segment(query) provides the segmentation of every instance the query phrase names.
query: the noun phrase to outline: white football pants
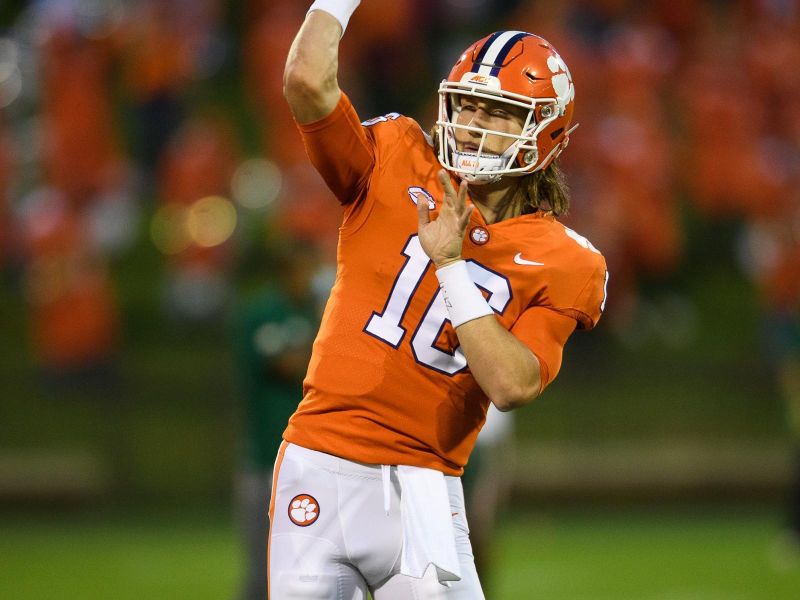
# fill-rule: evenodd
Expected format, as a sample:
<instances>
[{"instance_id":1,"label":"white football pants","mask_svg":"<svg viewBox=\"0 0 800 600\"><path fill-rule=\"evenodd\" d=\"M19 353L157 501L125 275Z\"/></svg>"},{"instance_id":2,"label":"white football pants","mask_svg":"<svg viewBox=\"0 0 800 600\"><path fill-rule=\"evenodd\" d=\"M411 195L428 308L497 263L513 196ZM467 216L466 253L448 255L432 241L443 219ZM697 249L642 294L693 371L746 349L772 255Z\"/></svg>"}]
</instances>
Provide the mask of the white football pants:
<instances>
[{"instance_id":1,"label":"white football pants","mask_svg":"<svg viewBox=\"0 0 800 600\"><path fill-rule=\"evenodd\" d=\"M447 586L438 583L435 568L429 567L422 580L400 574L402 535L400 507L400 488L395 466L390 468L390 476L384 479L382 466L361 464L283 442L276 462L270 511L270 528L268 571L270 600L314 599L319 600L366 600L368 589L376 600L484 600L474 563L469 537L460 477L445 476L453 519L456 546L462 579Z\"/></svg>"}]
</instances>

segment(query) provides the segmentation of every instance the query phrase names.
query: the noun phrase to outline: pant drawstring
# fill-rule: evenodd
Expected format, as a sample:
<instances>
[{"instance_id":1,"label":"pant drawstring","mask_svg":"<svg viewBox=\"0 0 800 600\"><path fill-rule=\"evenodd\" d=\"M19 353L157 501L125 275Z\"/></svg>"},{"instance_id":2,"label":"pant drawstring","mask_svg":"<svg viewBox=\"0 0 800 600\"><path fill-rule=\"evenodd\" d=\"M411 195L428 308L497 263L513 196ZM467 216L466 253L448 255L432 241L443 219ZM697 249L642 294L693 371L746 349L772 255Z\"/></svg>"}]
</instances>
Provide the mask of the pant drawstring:
<instances>
[{"instance_id":1,"label":"pant drawstring","mask_svg":"<svg viewBox=\"0 0 800 600\"><path fill-rule=\"evenodd\" d=\"M391 467L388 465L381 465L383 486L384 504L384 509L387 516L389 515L391 503Z\"/></svg>"}]
</instances>

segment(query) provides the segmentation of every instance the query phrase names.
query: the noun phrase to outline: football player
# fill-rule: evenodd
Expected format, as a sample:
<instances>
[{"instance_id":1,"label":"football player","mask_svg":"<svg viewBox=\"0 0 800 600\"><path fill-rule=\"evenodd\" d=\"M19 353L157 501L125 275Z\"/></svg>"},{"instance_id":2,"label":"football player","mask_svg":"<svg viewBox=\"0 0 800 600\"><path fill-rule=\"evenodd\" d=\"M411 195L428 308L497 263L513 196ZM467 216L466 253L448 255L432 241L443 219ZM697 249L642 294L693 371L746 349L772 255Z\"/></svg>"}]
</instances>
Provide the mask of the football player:
<instances>
[{"instance_id":1,"label":"football player","mask_svg":"<svg viewBox=\"0 0 800 600\"><path fill-rule=\"evenodd\" d=\"M317 0L311 7L289 53L285 71L285 93L311 160L345 209L339 235L337 276L314 347L304 385L304 398L290 420L276 462L270 513L269 583L271 598L365 599L370 591L376 600L419 598L483 598L470 547L460 476L491 403L504 412L532 402L558 374L565 342L574 330L593 328L605 304L606 264L600 253L585 239L556 220L568 207L568 195L554 160L567 145L572 128L574 88L569 71L554 47L538 36L518 31L498 31L468 47L439 88L439 117L431 137L414 120L394 113L362 122L337 82L338 43L359 0Z\"/></svg>"}]
</instances>

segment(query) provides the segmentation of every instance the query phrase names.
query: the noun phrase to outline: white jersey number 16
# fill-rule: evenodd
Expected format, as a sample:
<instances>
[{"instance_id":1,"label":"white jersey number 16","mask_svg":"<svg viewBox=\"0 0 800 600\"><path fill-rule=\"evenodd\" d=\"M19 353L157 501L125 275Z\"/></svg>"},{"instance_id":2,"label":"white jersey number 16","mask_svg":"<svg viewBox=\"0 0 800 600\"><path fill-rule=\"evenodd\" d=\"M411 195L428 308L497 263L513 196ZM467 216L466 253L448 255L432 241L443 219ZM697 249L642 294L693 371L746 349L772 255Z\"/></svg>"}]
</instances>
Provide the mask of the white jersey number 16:
<instances>
[{"instance_id":1,"label":"white jersey number 16","mask_svg":"<svg viewBox=\"0 0 800 600\"><path fill-rule=\"evenodd\" d=\"M364 330L393 347L398 348L407 331L400 324L421 281L431 263L421 246L417 235L412 235L402 252L406 260L398 275L382 313L374 312ZM434 346L449 318L442 294L439 289L429 303L411 338L411 348L417 362L433 370L452 375L466 368L466 359L459 346L451 354ZM488 294L487 302L496 313L502 314L511 299L511 289L508 279L470 259L467 263L468 270L474 283Z\"/></svg>"}]
</instances>

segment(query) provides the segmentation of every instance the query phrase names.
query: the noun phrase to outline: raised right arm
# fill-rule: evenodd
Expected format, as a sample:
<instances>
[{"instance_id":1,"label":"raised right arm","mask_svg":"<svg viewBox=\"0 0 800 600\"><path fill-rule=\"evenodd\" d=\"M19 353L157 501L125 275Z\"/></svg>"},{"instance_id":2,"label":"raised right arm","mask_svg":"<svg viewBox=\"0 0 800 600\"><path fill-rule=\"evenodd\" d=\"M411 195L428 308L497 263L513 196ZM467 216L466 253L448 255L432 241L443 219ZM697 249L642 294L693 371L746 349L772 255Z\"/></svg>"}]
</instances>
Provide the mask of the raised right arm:
<instances>
[{"instance_id":1,"label":"raised right arm","mask_svg":"<svg viewBox=\"0 0 800 600\"><path fill-rule=\"evenodd\" d=\"M305 124L317 121L329 115L337 105L341 94L337 79L339 42L343 32L342 25L338 19L324 10L312 10L307 16L292 44L286 63L284 75L284 95L297 122L301 124Z\"/></svg>"},{"instance_id":2,"label":"raised right arm","mask_svg":"<svg viewBox=\"0 0 800 600\"><path fill-rule=\"evenodd\" d=\"M366 134L358 116L348 98L340 89L337 81L339 41L351 15L361 0L315 0L290 49L284 75L284 93L301 133L309 159L342 204L358 205L375 164L375 150L373 141Z\"/></svg>"}]
</instances>

